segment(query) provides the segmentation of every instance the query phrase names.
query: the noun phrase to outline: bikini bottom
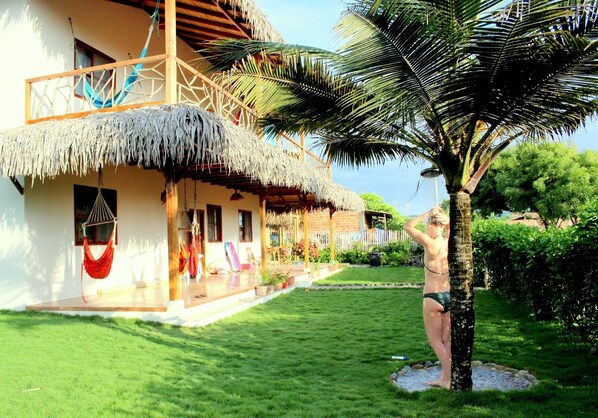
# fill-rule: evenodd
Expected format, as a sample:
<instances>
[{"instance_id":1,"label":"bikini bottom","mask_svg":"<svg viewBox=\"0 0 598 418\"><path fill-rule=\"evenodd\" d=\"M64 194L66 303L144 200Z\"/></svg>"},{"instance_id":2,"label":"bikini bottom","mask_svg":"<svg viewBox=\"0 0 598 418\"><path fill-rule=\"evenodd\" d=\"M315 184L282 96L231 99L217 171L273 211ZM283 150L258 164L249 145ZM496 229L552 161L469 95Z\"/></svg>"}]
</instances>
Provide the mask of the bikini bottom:
<instances>
[{"instance_id":1,"label":"bikini bottom","mask_svg":"<svg viewBox=\"0 0 598 418\"><path fill-rule=\"evenodd\" d=\"M427 293L423 295L423 298L429 298L439 303L443 308L443 312L449 312L451 307L450 292L448 291L444 291L446 292Z\"/></svg>"}]
</instances>

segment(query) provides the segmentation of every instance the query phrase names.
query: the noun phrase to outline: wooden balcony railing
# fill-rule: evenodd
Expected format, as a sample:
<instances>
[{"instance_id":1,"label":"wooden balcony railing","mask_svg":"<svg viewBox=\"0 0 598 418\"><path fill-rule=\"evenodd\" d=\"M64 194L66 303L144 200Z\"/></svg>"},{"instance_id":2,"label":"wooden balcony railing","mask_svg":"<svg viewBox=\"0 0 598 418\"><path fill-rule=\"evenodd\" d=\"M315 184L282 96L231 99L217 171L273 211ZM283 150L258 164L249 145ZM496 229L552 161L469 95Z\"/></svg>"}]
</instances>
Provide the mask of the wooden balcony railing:
<instances>
[{"instance_id":1,"label":"wooden balcony railing","mask_svg":"<svg viewBox=\"0 0 598 418\"><path fill-rule=\"evenodd\" d=\"M78 117L97 111L112 111L144 105L160 103L164 103L165 73L166 54L156 56L113 63L34 78L26 80L26 123L32 123L50 119L56 119L68 117ZM97 102L112 102L112 106L98 106L93 99ZM86 96L86 87L92 92Z\"/></svg>"},{"instance_id":2,"label":"wooden balcony railing","mask_svg":"<svg viewBox=\"0 0 598 418\"><path fill-rule=\"evenodd\" d=\"M27 124L53 119L80 117L95 112L116 111L145 106L165 103L165 92L166 80L165 73L167 54L153 56L91 67L45 76L26 79L26 101L25 118ZM177 76L176 93L178 102L197 105L246 129L256 132L257 113L237 99L211 79L177 57ZM308 150L299 142L288 135L279 135L271 145L280 147L286 152L302 161L312 169L319 171L324 175L330 175L329 165Z\"/></svg>"}]
</instances>

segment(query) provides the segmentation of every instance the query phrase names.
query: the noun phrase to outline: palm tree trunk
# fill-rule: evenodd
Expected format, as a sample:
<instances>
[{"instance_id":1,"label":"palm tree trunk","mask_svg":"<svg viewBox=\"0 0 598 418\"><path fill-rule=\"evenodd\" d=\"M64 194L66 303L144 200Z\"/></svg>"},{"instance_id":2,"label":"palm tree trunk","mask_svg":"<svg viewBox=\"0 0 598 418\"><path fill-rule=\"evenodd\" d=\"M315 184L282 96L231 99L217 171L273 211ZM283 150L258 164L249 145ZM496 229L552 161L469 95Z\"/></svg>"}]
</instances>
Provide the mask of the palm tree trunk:
<instances>
[{"instance_id":1,"label":"palm tree trunk","mask_svg":"<svg viewBox=\"0 0 598 418\"><path fill-rule=\"evenodd\" d=\"M451 348L452 356L451 379L451 389L458 391L468 391L472 389L472 375L471 364L474 336L475 315L474 311L473 276L473 261L471 231L471 199L469 194L461 190L450 194L450 220L449 259L451 298Z\"/></svg>"}]
</instances>

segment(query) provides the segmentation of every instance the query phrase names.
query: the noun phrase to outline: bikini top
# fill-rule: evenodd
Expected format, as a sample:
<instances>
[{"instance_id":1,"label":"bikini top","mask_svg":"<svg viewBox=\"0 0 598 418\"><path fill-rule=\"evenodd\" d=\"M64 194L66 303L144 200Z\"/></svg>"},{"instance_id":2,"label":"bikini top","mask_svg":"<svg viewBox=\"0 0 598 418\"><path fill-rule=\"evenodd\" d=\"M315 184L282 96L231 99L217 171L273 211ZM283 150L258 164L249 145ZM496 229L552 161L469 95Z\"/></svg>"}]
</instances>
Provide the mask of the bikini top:
<instances>
[{"instance_id":1,"label":"bikini top","mask_svg":"<svg viewBox=\"0 0 598 418\"><path fill-rule=\"evenodd\" d=\"M425 269L434 274L441 275L447 275L449 274L448 270L447 272L437 272L433 270L430 269L425 263L423 264Z\"/></svg>"}]
</instances>

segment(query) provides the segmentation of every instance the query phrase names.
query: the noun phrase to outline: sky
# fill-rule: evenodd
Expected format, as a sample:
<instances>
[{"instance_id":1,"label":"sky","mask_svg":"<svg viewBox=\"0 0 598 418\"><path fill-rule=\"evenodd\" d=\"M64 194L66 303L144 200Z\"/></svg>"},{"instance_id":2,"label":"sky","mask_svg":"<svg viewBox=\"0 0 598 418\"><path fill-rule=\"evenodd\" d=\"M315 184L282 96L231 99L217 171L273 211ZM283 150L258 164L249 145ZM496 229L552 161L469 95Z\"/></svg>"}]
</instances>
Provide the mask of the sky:
<instances>
[{"instance_id":1,"label":"sky","mask_svg":"<svg viewBox=\"0 0 598 418\"><path fill-rule=\"evenodd\" d=\"M431 165L425 161L407 162L390 161L383 165L357 168L342 168L333 166L333 180L358 193L375 193L381 196L385 202L392 205L403 215L416 215L426 211L435 204L438 195L438 202L448 198L442 178L435 179L425 179L420 176L421 171ZM343 0L254 0L261 11L267 15L270 21L288 43L313 46L335 51L336 43L332 29L339 20L343 11L347 9L347 2ZM598 150L598 121L594 121L576 133L571 139L581 152L586 149Z\"/></svg>"}]
</instances>

